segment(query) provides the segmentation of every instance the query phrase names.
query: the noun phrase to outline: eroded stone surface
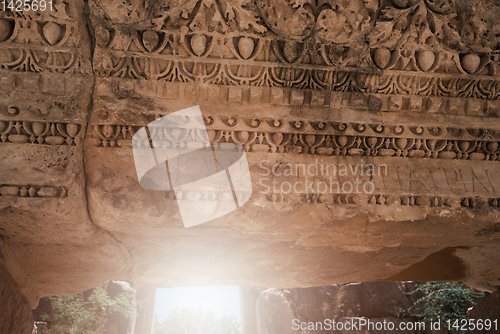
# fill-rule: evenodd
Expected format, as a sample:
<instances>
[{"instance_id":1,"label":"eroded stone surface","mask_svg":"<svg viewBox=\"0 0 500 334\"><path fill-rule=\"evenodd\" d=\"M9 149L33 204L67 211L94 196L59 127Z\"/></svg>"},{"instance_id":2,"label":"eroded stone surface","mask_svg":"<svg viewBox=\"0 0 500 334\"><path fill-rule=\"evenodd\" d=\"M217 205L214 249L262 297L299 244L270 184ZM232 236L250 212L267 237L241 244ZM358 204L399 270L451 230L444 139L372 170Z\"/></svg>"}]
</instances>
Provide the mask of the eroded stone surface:
<instances>
[{"instance_id":1,"label":"eroded stone surface","mask_svg":"<svg viewBox=\"0 0 500 334\"><path fill-rule=\"evenodd\" d=\"M367 333L417 333L417 330L399 330L401 322L413 322L413 319L399 318L399 311L408 309L412 304L409 299L411 295L406 294L404 284L395 282L378 283L364 282L365 283L349 284L341 286L331 285L312 288L294 289L269 289L261 292L253 306L257 311L256 319L251 319L257 322L257 333L264 334L304 332L327 333L333 332L346 333L353 331ZM395 324L392 331L388 329L384 322ZM369 320L372 324L373 328L366 326ZM382 328L375 329L376 322ZM344 326L348 326L347 330Z\"/></svg>"},{"instance_id":2,"label":"eroded stone surface","mask_svg":"<svg viewBox=\"0 0 500 334\"><path fill-rule=\"evenodd\" d=\"M44 295L82 291L109 279L124 279L155 286L220 284L294 287L390 279L448 249L458 250L452 256L462 263L448 275L491 290L498 283L498 266L492 265L500 230L495 227L500 217L498 46L493 19L500 7L490 4L487 10L468 1L343 1L337 2L223 1L217 6L205 0L180 2L93 0L88 3L56 1L54 13L33 14L1 13L0 30L1 97L0 102L0 231L8 269L31 302ZM139 186L133 160L132 137L137 131L159 117L199 104L211 143L237 143L246 150L254 194L246 204L229 215L185 230L173 192L147 190ZM326 175L308 169L336 165ZM428 270L421 279L443 277ZM168 139L168 144L185 145L184 141ZM303 165L309 171L293 172L297 165ZM278 16L270 8L281 8Z\"/></svg>"},{"instance_id":3,"label":"eroded stone surface","mask_svg":"<svg viewBox=\"0 0 500 334\"><path fill-rule=\"evenodd\" d=\"M85 125L93 83L90 54L90 44L83 14L83 2L76 2L70 5L60 2L54 5L53 12L1 12L0 21L5 23L6 34L0 43L1 64L0 139L0 210L5 213L2 218L3 235L9 242L60 243L77 243L91 236L95 227L88 218L86 206L81 142L85 132Z\"/></svg>"},{"instance_id":4,"label":"eroded stone surface","mask_svg":"<svg viewBox=\"0 0 500 334\"><path fill-rule=\"evenodd\" d=\"M86 287L90 288L105 281L106 272L122 275L130 268L128 253L113 237L97 228L88 215L83 158L82 141L85 135L87 116L94 84L91 61L91 42L89 38L83 1L53 1L53 11L37 12L0 12L0 19L0 92L0 204L2 249L6 257L5 265L33 307L41 296L57 293L79 292ZM117 261L107 262L116 257Z\"/></svg>"},{"instance_id":5,"label":"eroded stone surface","mask_svg":"<svg viewBox=\"0 0 500 334\"><path fill-rule=\"evenodd\" d=\"M29 302L22 293L18 286L5 267L2 253L0 253L0 299L3 301L0 304L0 310L2 313L2 320L0 323L0 333L9 333L32 334L34 324L34 320L31 311L31 306Z\"/></svg>"},{"instance_id":6,"label":"eroded stone surface","mask_svg":"<svg viewBox=\"0 0 500 334\"><path fill-rule=\"evenodd\" d=\"M467 314L470 319L490 319L493 323L496 319L497 323L500 319L499 298L499 291L494 293L486 296L479 301L474 307L469 310ZM485 333L488 332L484 329L480 330L476 329L472 333Z\"/></svg>"},{"instance_id":7,"label":"eroded stone surface","mask_svg":"<svg viewBox=\"0 0 500 334\"><path fill-rule=\"evenodd\" d=\"M3 248L6 259L6 266L16 280L23 292L30 300L32 306L36 307L39 298L45 296L78 293L102 284L109 275L126 278L130 275L132 261L127 249L108 233L99 230L92 237L82 243L45 244L39 243L22 244L16 243L4 243Z\"/></svg>"}]
</instances>

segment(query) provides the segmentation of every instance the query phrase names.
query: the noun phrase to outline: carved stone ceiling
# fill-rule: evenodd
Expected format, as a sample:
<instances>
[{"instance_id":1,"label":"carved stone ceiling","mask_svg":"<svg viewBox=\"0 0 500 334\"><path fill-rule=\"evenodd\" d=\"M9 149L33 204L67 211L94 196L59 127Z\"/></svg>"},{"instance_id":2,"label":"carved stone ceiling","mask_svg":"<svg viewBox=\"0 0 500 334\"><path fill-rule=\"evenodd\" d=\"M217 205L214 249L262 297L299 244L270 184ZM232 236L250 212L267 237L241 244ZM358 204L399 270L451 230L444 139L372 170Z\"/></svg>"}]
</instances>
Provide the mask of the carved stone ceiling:
<instances>
[{"instance_id":1,"label":"carved stone ceiling","mask_svg":"<svg viewBox=\"0 0 500 334\"><path fill-rule=\"evenodd\" d=\"M40 296L81 291L112 278L159 286L225 284L291 287L389 279L444 248L456 247L454 255L466 269L455 270L447 279L461 279L477 286L499 285L500 217L500 81L499 74L500 26L497 21L500 7L492 1L444 0L294 0L68 1L54 0L53 12L0 12L0 239L7 266L27 297L34 303ZM143 190L137 180L132 153L132 136L145 125L162 116L199 104L212 143L237 143L245 147L253 183L253 195L248 203L226 216L185 230L173 193ZM370 192L335 191L322 194L305 186L292 194L280 189L269 191L270 181L262 180L267 166L312 165L386 166L382 173L365 173L359 176L359 184L374 184ZM308 184L305 175L276 175L275 181ZM358 175L339 175L335 182L356 184ZM429 270L425 279L435 279L440 274Z\"/></svg>"}]
</instances>

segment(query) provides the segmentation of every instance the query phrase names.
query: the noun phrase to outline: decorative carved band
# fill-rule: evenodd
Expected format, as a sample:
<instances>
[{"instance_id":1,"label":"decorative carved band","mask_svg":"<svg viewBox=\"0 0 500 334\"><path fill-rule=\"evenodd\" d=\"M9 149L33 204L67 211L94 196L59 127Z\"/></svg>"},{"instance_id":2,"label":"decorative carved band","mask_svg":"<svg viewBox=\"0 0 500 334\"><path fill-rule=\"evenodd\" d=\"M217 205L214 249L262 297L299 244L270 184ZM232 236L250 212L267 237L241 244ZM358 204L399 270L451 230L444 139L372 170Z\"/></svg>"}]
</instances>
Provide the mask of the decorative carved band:
<instances>
[{"instance_id":1,"label":"decorative carved band","mask_svg":"<svg viewBox=\"0 0 500 334\"><path fill-rule=\"evenodd\" d=\"M17 120L22 126L24 121L43 121L84 123L87 110L92 83L91 45L88 39L88 32L84 24L85 18L83 10L84 2L79 1L53 0L44 4L40 2L20 1L5 1L4 8L0 5L0 120ZM67 129L67 135L60 134L57 127L52 135L47 134L48 141L41 140L44 135L30 133L26 130L13 128L15 132L4 133L4 128L9 125L2 124L0 132L3 142L25 142L28 136L28 142L52 144L60 141L59 135L63 135L63 141L68 140L68 146L73 129ZM34 130L43 132L37 124ZM32 11L25 9L33 3Z\"/></svg>"},{"instance_id":2,"label":"decorative carved band","mask_svg":"<svg viewBox=\"0 0 500 334\"><path fill-rule=\"evenodd\" d=\"M495 100L500 99L498 36L484 26L496 23L483 20L480 27L476 12L466 15L466 10L450 0L443 0L438 3L424 0L399 1L355 0L302 0L298 1L278 0L248 0L241 3L231 0L220 0L216 6L205 0L180 0L156 8L154 17L146 19L144 24L125 27L110 20L96 21L96 73L101 76L171 82L197 83L228 86L271 87L396 95L425 96ZM478 31L489 31L488 36L478 35ZM145 12L152 10L145 5Z\"/></svg>"},{"instance_id":3,"label":"decorative carved band","mask_svg":"<svg viewBox=\"0 0 500 334\"><path fill-rule=\"evenodd\" d=\"M175 83L160 81L154 82L143 79L132 80L113 78L104 82L100 86L99 96L105 99L114 93L120 97L126 96L131 97L152 96L156 99L181 100L189 100L195 103L207 101L218 103L238 103L301 106L339 108L346 107L359 110L384 111L400 111L434 113L476 116L499 116L500 101L458 97L424 96L397 94L387 95L329 91L272 87L254 87L203 85L194 83ZM129 117L133 117L134 111L130 109Z\"/></svg>"},{"instance_id":4,"label":"decorative carved band","mask_svg":"<svg viewBox=\"0 0 500 334\"><path fill-rule=\"evenodd\" d=\"M89 74L91 67L88 57L83 56L82 52L87 52L81 49L82 44L80 40L79 21L78 13L75 9L73 4L54 1L54 7L52 11L25 12L19 11L12 11L0 12L0 67L15 72L45 72L70 74L71 73Z\"/></svg>"},{"instance_id":5,"label":"decorative carved band","mask_svg":"<svg viewBox=\"0 0 500 334\"><path fill-rule=\"evenodd\" d=\"M222 191L187 190L167 190L165 191L161 191L165 194L165 198L169 200L184 201L196 201L194 202L203 201L222 201L228 198L233 198L232 192ZM252 195L251 191L250 193L242 191L235 191L236 198L243 198L241 196L247 196L244 198L248 198Z\"/></svg>"},{"instance_id":6,"label":"decorative carved band","mask_svg":"<svg viewBox=\"0 0 500 334\"><path fill-rule=\"evenodd\" d=\"M282 202L286 202L296 200L311 205L315 204L338 205L351 205L368 204L384 206L397 205L415 207L413 206L424 207L449 207L456 208L461 207L473 209L485 205L496 209L500 208L500 199L496 198L476 197L422 196L405 195L383 194L321 194L311 193L299 195L286 194L282 193L273 193L266 196L269 201L277 203Z\"/></svg>"},{"instance_id":7,"label":"decorative carved band","mask_svg":"<svg viewBox=\"0 0 500 334\"><path fill-rule=\"evenodd\" d=\"M67 197L67 189L64 187L49 186L21 185L0 185L0 198L16 197L31 198L62 198Z\"/></svg>"},{"instance_id":8,"label":"decorative carved band","mask_svg":"<svg viewBox=\"0 0 500 334\"><path fill-rule=\"evenodd\" d=\"M100 76L136 79L146 79L156 81L198 83L220 85L262 87L278 87L302 89L325 90L340 92L354 92L373 93L386 95L395 94L426 96L457 97L496 100L500 99L500 82L496 75L470 75L461 67L459 54L434 55L430 50L426 57L434 59L427 70L427 65L419 63L419 53L395 51L394 56L390 56L391 66L382 72L377 66L356 68L333 66L331 61L317 64L304 64L284 61L285 56L276 54L276 61L252 59L247 61L240 55L231 59L220 60L220 55L228 52L215 52L213 44L209 49L217 55L212 58L198 56L191 50L192 56L183 58L177 55L187 53L188 47L183 51L171 49L168 54L109 50L102 63L96 65L96 71ZM488 55L480 70L475 68L474 72L491 67L486 73L497 73L498 62L496 56ZM314 46L294 46L305 52L321 54L328 54L323 44L320 51ZM266 55L276 51L271 41L261 43L270 49L265 50L257 45L258 51ZM235 42L228 37L213 37L214 41L224 46ZM179 41L187 38L184 35L178 42L169 42L179 48L183 44ZM447 59L455 68L450 70L449 66L440 66ZM312 59L312 56L297 55L298 59ZM397 64L411 64L398 67ZM373 64L371 60L364 63Z\"/></svg>"},{"instance_id":9,"label":"decorative carved band","mask_svg":"<svg viewBox=\"0 0 500 334\"><path fill-rule=\"evenodd\" d=\"M264 195L268 201L276 203L298 201L305 204L313 205L317 204L334 205L356 205L365 204L383 206L397 205L413 207L434 207L467 208L474 209L485 205L495 209L500 209L500 198L472 197L463 197L443 196L421 195L417 196L411 195L376 194L336 193L329 194L317 193L296 194L282 193L277 192ZM169 200L175 200L188 201L190 200L203 201L207 200L212 201L224 196L232 196L232 194L224 192L214 192L182 191L175 192L171 190L165 192L165 198Z\"/></svg>"},{"instance_id":10,"label":"decorative carved band","mask_svg":"<svg viewBox=\"0 0 500 334\"><path fill-rule=\"evenodd\" d=\"M90 64L82 56L80 51L76 49L60 48L56 48L48 52L46 47L36 47L29 45L9 43L0 43L0 67L8 70L20 72L34 72L38 73L45 72L71 74L89 74Z\"/></svg>"},{"instance_id":11,"label":"decorative carved band","mask_svg":"<svg viewBox=\"0 0 500 334\"><path fill-rule=\"evenodd\" d=\"M100 64L98 73L104 76L126 77L135 78L142 77L155 80L164 79L168 81L187 79L203 82L210 80L235 84L241 81L255 85L260 82L256 79L269 80L268 84L281 84L287 86L298 83L291 79L287 80L279 76L284 69L294 69L299 71L287 71L289 75L314 70L336 72L354 72L380 75L382 71L388 74L404 74L422 77L450 77L470 79L472 74L478 79L491 79L498 78L499 57L497 53L492 53L470 56L466 55L462 56L459 52L403 49L390 50L385 48L372 49L369 53L356 55L359 59L358 65L348 66L349 62L342 58L345 47L312 42L304 43L246 34L223 34L202 32L194 34L184 34L177 31L156 31L122 30L110 28L108 34L110 39L103 48L106 52L104 62ZM317 80L318 88L327 86L319 75L311 80ZM265 72L259 71L259 67L265 67ZM154 45L148 44L154 39ZM469 64L473 62L474 68ZM219 68L223 64L228 65ZM262 78L265 74L268 78Z\"/></svg>"},{"instance_id":12,"label":"decorative carved band","mask_svg":"<svg viewBox=\"0 0 500 334\"><path fill-rule=\"evenodd\" d=\"M71 146L78 145L80 141L80 134L82 129L82 125L69 123L52 123L40 122L18 121L0 121L0 138L1 142L6 143L23 144L27 143L36 144L59 145L69 145Z\"/></svg>"},{"instance_id":13,"label":"decorative carved band","mask_svg":"<svg viewBox=\"0 0 500 334\"><path fill-rule=\"evenodd\" d=\"M379 124L289 121L280 120L221 118L216 121L211 116L205 119L211 143L236 143L242 145L247 152L309 154L331 156L373 156L477 160L498 161L500 157L500 130L473 129L394 126ZM87 137L91 145L103 147L131 147L133 134L141 127L137 126L106 125L91 125ZM174 146L180 144L175 138L165 138L166 143Z\"/></svg>"}]
</instances>

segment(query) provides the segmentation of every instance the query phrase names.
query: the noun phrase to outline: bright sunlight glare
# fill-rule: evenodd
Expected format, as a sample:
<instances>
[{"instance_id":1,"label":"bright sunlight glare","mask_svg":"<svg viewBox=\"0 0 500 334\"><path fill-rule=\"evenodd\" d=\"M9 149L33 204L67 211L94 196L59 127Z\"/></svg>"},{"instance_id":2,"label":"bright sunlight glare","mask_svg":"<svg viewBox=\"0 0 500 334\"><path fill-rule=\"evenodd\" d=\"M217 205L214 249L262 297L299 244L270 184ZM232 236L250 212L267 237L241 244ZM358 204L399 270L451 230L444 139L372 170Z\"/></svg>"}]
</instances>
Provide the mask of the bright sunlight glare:
<instances>
[{"instance_id":1,"label":"bright sunlight glare","mask_svg":"<svg viewBox=\"0 0 500 334\"><path fill-rule=\"evenodd\" d=\"M176 309L188 308L193 309L200 308L206 311L212 310L216 317L228 316L229 317L234 316L238 322L241 322L239 286L210 286L208 287L179 287L167 289L157 289L156 293L155 316L160 322L166 318L170 312Z\"/></svg>"}]
</instances>

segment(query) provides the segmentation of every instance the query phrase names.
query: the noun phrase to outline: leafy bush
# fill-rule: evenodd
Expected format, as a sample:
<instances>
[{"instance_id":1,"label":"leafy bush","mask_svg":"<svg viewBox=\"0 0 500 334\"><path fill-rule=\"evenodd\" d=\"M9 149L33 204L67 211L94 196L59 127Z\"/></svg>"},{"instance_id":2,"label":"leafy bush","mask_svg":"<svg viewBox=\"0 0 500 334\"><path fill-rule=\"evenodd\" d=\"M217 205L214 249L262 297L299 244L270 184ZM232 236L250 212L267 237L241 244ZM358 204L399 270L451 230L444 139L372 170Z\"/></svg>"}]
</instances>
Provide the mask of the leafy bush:
<instances>
[{"instance_id":1,"label":"leafy bush","mask_svg":"<svg viewBox=\"0 0 500 334\"><path fill-rule=\"evenodd\" d=\"M223 316L223 317L217 319L212 311L205 312L201 309L193 309L183 308L180 310L177 309L171 312L164 321L155 324L154 334L228 334L240 334L240 324L232 317Z\"/></svg>"},{"instance_id":2,"label":"leafy bush","mask_svg":"<svg viewBox=\"0 0 500 334\"><path fill-rule=\"evenodd\" d=\"M128 319L132 314L132 302L129 293L122 293L114 298L109 297L106 291L103 287L96 287L88 298L84 298L83 294L71 295L54 296L50 298L53 311L51 316L46 314L42 315L43 320L47 322L49 326L38 326L38 334L103 334L107 318L112 314L121 314Z\"/></svg>"},{"instance_id":3,"label":"leafy bush","mask_svg":"<svg viewBox=\"0 0 500 334\"><path fill-rule=\"evenodd\" d=\"M410 316L426 322L435 322L439 320L443 323L448 320L452 321L464 319L467 319L467 309L476 304L478 299L484 297L484 293L478 291L468 287L462 283L440 282L426 282L428 283L419 284L413 292L406 293L411 295L416 294L424 295L418 298L410 308L401 312L400 317ZM457 332L452 329L452 333L459 333Z\"/></svg>"}]
</instances>

